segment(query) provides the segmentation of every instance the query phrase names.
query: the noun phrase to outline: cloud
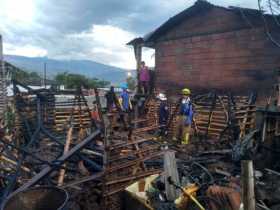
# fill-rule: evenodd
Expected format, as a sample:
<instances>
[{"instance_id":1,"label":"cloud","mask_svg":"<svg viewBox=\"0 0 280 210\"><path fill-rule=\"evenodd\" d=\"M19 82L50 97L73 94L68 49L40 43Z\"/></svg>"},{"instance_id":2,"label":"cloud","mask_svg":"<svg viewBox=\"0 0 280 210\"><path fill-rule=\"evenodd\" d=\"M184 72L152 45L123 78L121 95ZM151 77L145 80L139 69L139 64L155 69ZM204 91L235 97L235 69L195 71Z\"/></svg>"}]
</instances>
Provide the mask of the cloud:
<instances>
[{"instance_id":1,"label":"cloud","mask_svg":"<svg viewBox=\"0 0 280 210\"><path fill-rule=\"evenodd\" d=\"M6 20L7 21L12 21L17 22L23 24L28 24L32 22L35 16L35 5L33 0L26 0L22 1L14 0L4 0L0 2L1 9L0 13L0 17L4 17L5 19L4 24Z\"/></svg>"},{"instance_id":2,"label":"cloud","mask_svg":"<svg viewBox=\"0 0 280 210\"><path fill-rule=\"evenodd\" d=\"M35 46L27 45L26 45L19 47L12 44L5 44L5 53L8 54L12 54L24 56L33 57L40 56L38 57L43 57L47 55L47 51L46 50Z\"/></svg>"},{"instance_id":3,"label":"cloud","mask_svg":"<svg viewBox=\"0 0 280 210\"><path fill-rule=\"evenodd\" d=\"M134 38L136 34L126 31L120 28L109 25L93 25L90 30L84 31L80 33L69 34L64 37L66 38L62 40L64 44L69 46L70 57L74 58L76 57L76 52L80 52L79 57L81 59L86 59L90 58L93 60L101 62L106 64L118 66L125 68L133 68L135 67L133 51L125 44L130 40ZM54 57L65 58L65 54L63 53L53 51L50 56ZM67 54L66 57L69 57ZM83 49L83 51L80 50Z\"/></svg>"},{"instance_id":4,"label":"cloud","mask_svg":"<svg viewBox=\"0 0 280 210\"><path fill-rule=\"evenodd\" d=\"M30 0L1 0L0 3L0 32L3 36L4 44L4 49L6 53L31 56L46 56L59 59L86 59L130 69L135 67L133 50L125 44L135 37L142 36L158 27L169 18L193 4L196 0L143 0L141 1L131 0ZM257 0L208 0L212 3L223 6L242 6L246 7L257 8ZM143 57L149 65L153 65L153 51L149 50L144 50Z\"/></svg>"}]
</instances>

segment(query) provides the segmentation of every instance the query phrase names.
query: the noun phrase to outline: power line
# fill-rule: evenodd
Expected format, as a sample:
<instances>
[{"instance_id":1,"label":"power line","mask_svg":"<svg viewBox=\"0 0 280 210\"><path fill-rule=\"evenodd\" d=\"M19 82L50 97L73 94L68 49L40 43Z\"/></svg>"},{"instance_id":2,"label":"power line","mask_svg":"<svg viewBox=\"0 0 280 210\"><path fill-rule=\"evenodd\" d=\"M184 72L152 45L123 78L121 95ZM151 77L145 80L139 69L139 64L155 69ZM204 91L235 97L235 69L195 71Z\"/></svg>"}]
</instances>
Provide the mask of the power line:
<instances>
[{"instance_id":1,"label":"power line","mask_svg":"<svg viewBox=\"0 0 280 210\"><path fill-rule=\"evenodd\" d=\"M274 5L275 9L279 8L278 10L279 12L280 6L280 1L274 0L272 0L272 2Z\"/></svg>"},{"instance_id":2,"label":"power line","mask_svg":"<svg viewBox=\"0 0 280 210\"><path fill-rule=\"evenodd\" d=\"M280 43L279 43L274 39L269 30L268 24L264 15L264 13L261 6L261 0L258 0L258 4L259 10L261 14L263 20L266 33L269 38L276 46L280 48Z\"/></svg>"},{"instance_id":3,"label":"power line","mask_svg":"<svg viewBox=\"0 0 280 210\"><path fill-rule=\"evenodd\" d=\"M274 3L279 7L280 7L280 1L278 0L273 0Z\"/></svg>"},{"instance_id":4,"label":"power line","mask_svg":"<svg viewBox=\"0 0 280 210\"><path fill-rule=\"evenodd\" d=\"M280 23L277 18L275 14L274 13L272 6L271 0L268 0L268 5L270 9L272 15L277 25L280 26Z\"/></svg>"},{"instance_id":5,"label":"power line","mask_svg":"<svg viewBox=\"0 0 280 210\"><path fill-rule=\"evenodd\" d=\"M238 7L239 10L241 14L243 19L248 23L248 26L249 24L251 28L254 29L255 28L249 19L248 19L243 11L244 10Z\"/></svg>"}]
</instances>

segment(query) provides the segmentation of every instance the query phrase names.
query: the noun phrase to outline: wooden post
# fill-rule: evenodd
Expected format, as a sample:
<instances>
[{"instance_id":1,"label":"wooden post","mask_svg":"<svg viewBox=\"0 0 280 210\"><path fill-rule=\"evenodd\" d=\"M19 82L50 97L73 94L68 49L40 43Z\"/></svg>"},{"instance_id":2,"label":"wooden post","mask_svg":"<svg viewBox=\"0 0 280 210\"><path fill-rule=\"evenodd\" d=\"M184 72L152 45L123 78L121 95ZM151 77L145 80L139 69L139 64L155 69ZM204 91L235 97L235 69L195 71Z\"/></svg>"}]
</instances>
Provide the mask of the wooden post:
<instances>
[{"instance_id":1,"label":"wooden post","mask_svg":"<svg viewBox=\"0 0 280 210\"><path fill-rule=\"evenodd\" d=\"M267 123L268 119L267 118L266 119L267 115L262 116L265 118L264 121L263 127L262 130L262 142L264 142L266 138L267 127Z\"/></svg>"},{"instance_id":2,"label":"wooden post","mask_svg":"<svg viewBox=\"0 0 280 210\"><path fill-rule=\"evenodd\" d=\"M280 107L280 69L278 69L277 72L277 106Z\"/></svg>"},{"instance_id":3,"label":"wooden post","mask_svg":"<svg viewBox=\"0 0 280 210\"><path fill-rule=\"evenodd\" d=\"M128 43L126 44L132 46L133 46L135 59L136 59L136 64L137 80L137 89L136 93L139 93L139 71L142 59L142 48L144 44L144 42L143 38L139 37L137 38L136 38L132 40Z\"/></svg>"},{"instance_id":4,"label":"wooden post","mask_svg":"<svg viewBox=\"0 0 280 210\"><path fill-rule=\"evenodd\" d=\"M278 92L277 101L277 106L280 107L280 83L278 83L278 89L277 94Z\"/></svg>"},{"instance_id":5,"label":"wooden post","mask_svg":"<svg viewBox=\"0 0 280 210\"><path fill-rule=\"evenodd\" d=\"M97 88L94 88L94 90L96 101L97 109L99 117L100 118L103 129L105 129L105 125L104 118L102 111L102 107L101 105L99 93ZM107 145L106 143L105 146Z\"/></svg>"},{"instance_id":6,"label":"wooden post","mask_svg":"<svg viewBox=\"0 0 280 210\"><path fill-rule=\"evenodd\" d=\"M167 198L169 201L173 201L180 196L180 191L173 186L174 185L169 184L168 179L168 177L171 177L175 184L180 185L180 183L177 166L176 162L175 153L174 151L169 151L167 150L164 155L164 181L166 190L166 194Z\"/></svg>"},{"instance_id":7,"label":"wooden post","mask_svg":"<svg viewBox=\"0 0 280 210\"><path fill-rule=\"evenodd\" d=\"M254 175L253 164L252 160L243 160L241 164L242 166L242 199L244 206L244 210L255 210L255 203L254 184Z\"/></svg>"},{"instance_id":8,"label":"wooden post","mask_svg":"<svg viewBox=\"0 0 280 210\"><path fill-rule=\"evenodd\" d=\"M71 124L70 127L67 133L66 143L65 144L64 149L64 153L63 153L64 155L69 151L72 138L73 128L73 127ZM61 169L59 175L58 182L58 186L61 186L63 184L66 171L65 169ZM65 164L64 165L65 167Z\"/></svg>"},{"instance_id":9,"label":"wooden post","mask_svg":"<svg viewBox=\"0 0 280 210\"><path fill-rule=\"evenodd\" d=\"M134 50L136 62L136 66L137 78L137 89L136 87L137 93L140 93L140 86L139 73L140 73L139 71L142 59L142 44L137 43L137 44L134 45Z\"/></svg>"},{"instance_id":10,"label":"wooden post","mask_svg":"<svg viewBox=\"0 0 280 210\"><path fill-rule=\"evenodd\" d=\"M140 78L140 73L139 71L142 59L142 44L136 44L132 47L134 47L134 50L136 62L136 67L137 79L136 94L139 94L141 92L140 83L139 76ZM137 99L136 105L134 111L134 119L137 119L139 115L138 105L138 101ZM134 128L136 128L138 127L138 123L135 123L134 126Z\"/></svg>"},{"instance_id":11,"label":"wooden post","mask_svg":"<svg viewBox=\"0 0 280 210\"><path fill-rule=\"evenodd\" d=\"M265 108L265 111L263 115L264 120L263 118L262 133L262 142L264 142L266 138L266 134L268 121L268 116L267 112L269 108L271 100L272 97L270 96L268 100Z\"/></svg>"}]
</instances>

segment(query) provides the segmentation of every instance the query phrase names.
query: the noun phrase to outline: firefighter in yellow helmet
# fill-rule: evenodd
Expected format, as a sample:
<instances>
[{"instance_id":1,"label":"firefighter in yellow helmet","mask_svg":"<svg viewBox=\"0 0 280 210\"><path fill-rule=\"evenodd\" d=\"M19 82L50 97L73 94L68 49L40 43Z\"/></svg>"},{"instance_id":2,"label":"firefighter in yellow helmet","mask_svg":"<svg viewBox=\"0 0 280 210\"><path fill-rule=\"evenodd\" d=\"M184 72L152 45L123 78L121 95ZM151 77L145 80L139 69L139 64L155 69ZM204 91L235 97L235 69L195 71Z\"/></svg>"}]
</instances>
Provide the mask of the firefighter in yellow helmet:
<instances>
[{"instance_id":1,"label":"firefighter in yellow helmet","mask_svg":"<svg viewBox=\"0 0 280 210\"><path fill-rule=\"evenodd\" d=\"M192 122L193 121L193 117L194 111L193 113L193 108L190 97L191 92L188 88L184 88L182 91L182 98L180 104L179 115L177 119L175 134L173 138L175 141L179 141L177 140L180 139L182 144L188 144L189 142L190 135Z\"/></svg>"}]
</instances>

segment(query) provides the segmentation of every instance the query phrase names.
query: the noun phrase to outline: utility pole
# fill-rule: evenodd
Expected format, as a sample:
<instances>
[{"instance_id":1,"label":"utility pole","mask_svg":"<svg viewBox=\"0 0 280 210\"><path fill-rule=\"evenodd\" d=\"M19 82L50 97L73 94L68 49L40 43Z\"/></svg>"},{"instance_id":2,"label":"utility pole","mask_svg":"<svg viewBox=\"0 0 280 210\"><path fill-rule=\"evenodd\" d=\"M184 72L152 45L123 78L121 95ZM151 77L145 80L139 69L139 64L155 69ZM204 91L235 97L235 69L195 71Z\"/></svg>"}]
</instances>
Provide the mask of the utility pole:
<instances>
[{"instance_id":1,"label":"utility pole","mask_svg":"<svg viewBox=\"0 0 280 210\"><path fill-rule=\"evenodd\" d=\"M44 64L44 85L46 89L46 77L47 65L45 61Z\"/></svg>"}]
</instances>

